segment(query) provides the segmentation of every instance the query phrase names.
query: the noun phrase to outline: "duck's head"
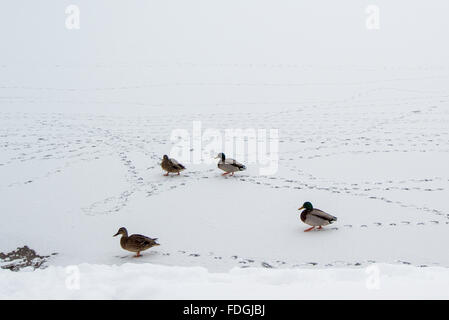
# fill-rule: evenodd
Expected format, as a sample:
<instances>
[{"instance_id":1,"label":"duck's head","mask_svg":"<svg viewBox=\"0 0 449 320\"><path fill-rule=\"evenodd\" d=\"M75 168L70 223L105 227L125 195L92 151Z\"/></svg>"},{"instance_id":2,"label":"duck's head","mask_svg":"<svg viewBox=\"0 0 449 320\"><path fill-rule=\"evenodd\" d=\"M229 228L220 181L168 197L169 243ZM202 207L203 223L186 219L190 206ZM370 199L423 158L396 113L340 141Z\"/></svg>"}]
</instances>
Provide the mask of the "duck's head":
<instances>
[{"instance_id":1,"label":"duck's head","mask_svg":"<svg viewBox=\"0 0 449 320\"><path fill-rule=\"evenodd\" d=\"M167 155L163 155L163 159L166 160L168 160L169 159Z\"/></svg>"},{"instance_id":2,"label":"duck's head","mask_svg":"<svg viewBox=\"0 0 449 320\"><path fill-rule=\"evenodd\" d=\"M127 236L128 235L127 230L125 227L121 227L118 231L113 237L114 237L120 234L124 236Z\"/></svg>"},{"instance_id":3,"label":"duck's head","mask_svg":"<svg viewBox=\"0 0 449 320\"><path fill-rule=\"evenodd\" d=\"M223 160L224 161L225 161L225 157L226 158L224 153L219 153L215 158L215 159L219 159L219 158Z\"/></svg>"},{"instance_id":4,"label":"duck's head","mask_svg":"<svg viewBox=\"0 0 449 320\"><path fill-rule=\"evenodd\" d=\"M301 208L297 209L300 210L304 209L309 210L313 210L313 206L311 202L304 202L304 203Z\"/></svg>"}]
</instances>

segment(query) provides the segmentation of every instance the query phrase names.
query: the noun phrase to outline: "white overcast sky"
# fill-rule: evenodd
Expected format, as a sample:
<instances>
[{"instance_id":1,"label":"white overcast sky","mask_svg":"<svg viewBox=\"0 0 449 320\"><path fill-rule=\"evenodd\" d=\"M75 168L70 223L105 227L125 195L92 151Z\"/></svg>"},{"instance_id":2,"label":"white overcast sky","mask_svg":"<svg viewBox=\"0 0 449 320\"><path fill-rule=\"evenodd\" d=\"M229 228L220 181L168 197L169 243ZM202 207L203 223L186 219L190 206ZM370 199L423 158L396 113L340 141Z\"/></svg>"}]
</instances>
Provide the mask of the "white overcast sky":
<instances>
[{"instance_id":1,"label":"white overcast sky","mask_svg":"<svg viewBox=\"0 0 449 320\"><path fill-rule=\"evenodd\" d=\"M120 0L74 0L70 1L54 0L2 0L0 8L0 64L97 63L169 62L234 63L291 63L336 65L353 64L376 65L447 65L449 54L449 1L445 0L306 0ZM67 30L65 26L65 9L70 3L80 7L81 30ZM377 5L380 10L380 30L370 31L365 28L366 15L365 10L368 5Z\"/></svg>"}]
</instances>

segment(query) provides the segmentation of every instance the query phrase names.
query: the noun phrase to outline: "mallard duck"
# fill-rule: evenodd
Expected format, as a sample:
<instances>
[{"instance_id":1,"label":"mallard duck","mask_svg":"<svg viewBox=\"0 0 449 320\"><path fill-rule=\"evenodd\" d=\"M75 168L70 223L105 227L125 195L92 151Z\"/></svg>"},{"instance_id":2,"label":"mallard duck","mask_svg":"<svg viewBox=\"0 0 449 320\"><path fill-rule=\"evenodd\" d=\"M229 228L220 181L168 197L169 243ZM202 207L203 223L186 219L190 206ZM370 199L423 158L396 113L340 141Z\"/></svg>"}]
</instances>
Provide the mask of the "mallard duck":
<instances>
[{"instance_id":1,"label":"mallard duck","mask_svg":"<svg viewBox=\"0 0 449 320\"><path fill-rule=\"evenodd\" d=\"M164 175L167 176L168 176L170 172L172 173L176 173L179 175L181 171L185 170L185 169L184 165L180 164L179 162L172 158L170 158L166 155L164 155L161 164L162 169L168 172Z\"/></svg>"},{"instance_id":2,"label":"mallard duck","mask_svg":"<svg viewBox=\"0 0 449 320\"><path fill-rule=\"evenodd\" d=\"M337 221L337 217L331 215L319 209L313 207L312 203L308 202L305 202L302 207L297 210L305 209L301 212L300 217L301 221L313 227L304 230L305 233L312 230L318 226L318 229L322 229L322 225L323 226L330 224Z\"/></svg>"},{"instance_id":3,"label":"mallard duck","mask_svg":"<svg viewBox=\"0 0 449 320\"><path fill-rule=\"evenodd\" d=\"M118 231L114 236L114 237L120 234L122 235L120 242L121 247L127 251L136 252L136 257L141 257L140 252L148 249L152 247L161 245L156 242L157 238L153 239L139 234L135 234L128 236L127 228L121 227Z\"/></svg>"},{"instance_id":4,"label":"mallard duck","mask_svg":"<svg viewBox=\"0 0 449 320\"><path fill-rule=\"evenodd\" d=\"M228 158L228 160L226 157L224 153L220 153L214 158L217 159L221 159L218 163L218 168L226 172L222 174L224 176L230 173L232 177L234 173L234 172L247 170L246 169L246 167L242 164L233 159Z\"/></svg>"}]
</instances>

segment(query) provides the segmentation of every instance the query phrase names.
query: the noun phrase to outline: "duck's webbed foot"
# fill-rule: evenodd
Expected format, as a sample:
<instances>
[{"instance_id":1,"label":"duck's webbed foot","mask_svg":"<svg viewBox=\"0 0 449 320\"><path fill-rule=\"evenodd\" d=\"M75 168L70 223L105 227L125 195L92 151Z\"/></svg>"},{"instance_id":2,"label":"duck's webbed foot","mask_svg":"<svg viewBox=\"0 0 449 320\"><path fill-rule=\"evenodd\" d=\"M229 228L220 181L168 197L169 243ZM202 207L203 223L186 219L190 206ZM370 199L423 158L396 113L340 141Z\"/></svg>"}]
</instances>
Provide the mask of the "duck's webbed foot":
<instances>
[{"instance_id":1,"label":"duck's webbed foot","mask_svg":"<svg viewBox=\"0 0 449 320\"><path fill-rule=\"evenodd\" d=\"M312 227L305 230L304 231L304 232L308 232L314 229L315 228L313 225Z\"/></svg>"}]
</instances>

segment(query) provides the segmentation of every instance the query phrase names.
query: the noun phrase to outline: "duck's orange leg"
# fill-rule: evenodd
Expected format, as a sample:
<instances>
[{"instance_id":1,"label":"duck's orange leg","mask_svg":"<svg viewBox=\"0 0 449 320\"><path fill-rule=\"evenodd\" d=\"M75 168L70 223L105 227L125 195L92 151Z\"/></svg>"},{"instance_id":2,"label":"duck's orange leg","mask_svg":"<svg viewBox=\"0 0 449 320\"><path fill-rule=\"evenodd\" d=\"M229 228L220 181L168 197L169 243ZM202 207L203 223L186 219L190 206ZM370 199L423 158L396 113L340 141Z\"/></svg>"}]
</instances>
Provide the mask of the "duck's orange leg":
<instances>
[{"instance_id":1,"label":"duck's orange leg","mask_svg":"<svg viewBox=\"0 0 449 320\"><path fill-rule=\"evenodd\" d=\"M304 232L308 232L314 229L315 228L313 225L312 227L305 230L304 231Z\"/></svg>"},{"instance_id":2,"label":"duck's orange leg","mask_svg":"<svg viewBox=\"0 0 449 320\"><path fill-rule=\"evenodd\" d=\"M225 176L230 173L228 172L226 172L221 175L223 176Z\"/></svg>"},{"instance_id":3,"label":"duck's orange leg","mask_svg":"<svg viewBox=\"0 0 449 320\"><path fill-rule=\"evenodd\" d=\"M320 226L319 225L318 230L322 229L322 226Z\"/></svg>"},{"instance_id":4,"label":"duck's orange leg","mask_svg":"<svg viewBox=\"0 0 449 320\"><path fill-rule=\"evenodd\" d=\"M164 174L164 176L168 176L169 174L169 172L165 173L167 174Z\"/></svg>"},{"instance_id":5,"label":"duck's orange leg","mask_svg":"<svg viewBox=\"0 0 449 320\"><path fill-rule=\"evenodd\" d=\"M141 257L140 251L136 253L138 254L135 255L135 257Z\"/></svg>"}]
</instances>

